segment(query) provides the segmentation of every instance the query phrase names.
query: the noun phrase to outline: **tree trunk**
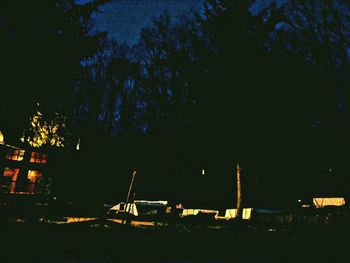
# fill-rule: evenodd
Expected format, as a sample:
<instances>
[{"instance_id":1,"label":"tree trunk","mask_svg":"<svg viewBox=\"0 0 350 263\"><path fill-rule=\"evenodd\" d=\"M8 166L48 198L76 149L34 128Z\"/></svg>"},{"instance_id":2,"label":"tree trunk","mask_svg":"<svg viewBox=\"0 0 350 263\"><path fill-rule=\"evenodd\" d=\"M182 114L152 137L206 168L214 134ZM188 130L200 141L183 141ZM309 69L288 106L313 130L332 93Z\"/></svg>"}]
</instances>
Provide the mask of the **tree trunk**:
<instances>
[{"instance_id":1,"label":"tree trunk","mask_svg":"<svg viewBox=\"0 0 350 263\"><path fill-rule=\"evenodd\" d=\"M242 201L241 183L241 179L240 168L239 163L237 163L236 170L237 189L237 212L236 219L240 220L242 219L242 215L243 209L241 205Z\"/></svg>"}]
</instances>

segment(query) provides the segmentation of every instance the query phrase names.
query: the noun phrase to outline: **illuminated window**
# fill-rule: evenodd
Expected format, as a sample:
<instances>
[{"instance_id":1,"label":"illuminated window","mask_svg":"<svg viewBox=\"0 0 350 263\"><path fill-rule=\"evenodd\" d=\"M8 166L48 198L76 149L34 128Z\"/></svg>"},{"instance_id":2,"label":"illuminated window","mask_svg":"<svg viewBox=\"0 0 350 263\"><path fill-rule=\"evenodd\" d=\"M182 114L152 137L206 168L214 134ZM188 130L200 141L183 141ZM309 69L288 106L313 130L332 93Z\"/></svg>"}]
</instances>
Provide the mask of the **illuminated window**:
<instances>
[{"instance_id":1,"label":"illuminated window","mask_svg":"<svg viewBox=\"0 0 350 263\"><path fill-rule=\"evenodd\" d=\"M35 187L39 182L42 177L42 173L38 171L33 170L29 170L28 173L27 177L28 181L28 192L31 193L35 193Z\"/></svg>"},{"instance_id":2,"label":"illuminated window","mask_svg":"<svg viewBox=\"0 0 350 263\"><path fill-rule=\"evenodd\" d=\"M4 191L6 192L8 191L11 193L15 193L16 187L16 183L19 172L19 169L17 168L12 169L8 167L7 167L4 169L3 176L7 179L3 180L2 188L8 189Z\"/></svg>"},{"instance_id":3,"label":"illuminated window","mask_svg":"<svg viewBox=\"0 0 350 263\"><path fill-rule=\"evenodd\" d=\"M31 155L30 162L33 163L39 163L46 164L47 159L47 155L45 154L41 154L36 152L32 152Z\"/></svg>"},{"instance_id":4,"label":"illuminated window","mask_svg":"<svg viewBox=\"0 0 350 263\"><path fill-rule=\"evenodd\" d=\"M11 150L11 151L7 153L5 158L9 160L20 161L22 161L24 156L25 150L14 149L16 150Z\"/></svg>"},{"instance_id":5,"label":"illuminated window","mask_svg":"<svg viewBox=\"0 0 350 263\"><path fill-rule=\"evenodd\" d=\"M4 170L3 176L4 175L6 177L11 177L14 182L15 180L16 182L17 178L19 172L19 168L16 168L12 169L8 167L7 166Z\"/></svg>"}]
</instances>

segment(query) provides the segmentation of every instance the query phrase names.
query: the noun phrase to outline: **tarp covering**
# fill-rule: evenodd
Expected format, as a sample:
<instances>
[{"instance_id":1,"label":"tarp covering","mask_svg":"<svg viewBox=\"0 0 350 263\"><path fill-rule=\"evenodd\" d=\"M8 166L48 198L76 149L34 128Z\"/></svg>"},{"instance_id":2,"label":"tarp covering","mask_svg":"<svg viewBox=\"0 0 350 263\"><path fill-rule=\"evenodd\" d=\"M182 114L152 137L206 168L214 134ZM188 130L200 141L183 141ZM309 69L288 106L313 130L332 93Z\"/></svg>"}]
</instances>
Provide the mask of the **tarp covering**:
<instances>
[{"instance_id":1,"label":"tarp covering","mask_svg":"<svg viewBox=\"0 0 350 263\"><path fill-rule=\"evenodd\" d=\"M225 219L231 219L236 217L237 215L237 209L226 209L225 215ZM251 217L252 208L244 208L242 214L242 218L246 220L249 220Z\"/></svg>"},{"instance_id":2,"label":"tarp covering","mask_svg":"<svg viewBox=\"0 0 350 263\"><path fill-rule=\"evenodd\" d=\"M136 206L135 203L128 203L125 208L125 206L123 202L121 202L111 208L109 211L115 211L116 213L122 211L129 211L127 212L135 216L138 216L138 211Z\"/></svg>"},{"instance_id":3,"label":"tarp covering","mask_svg":"<svg viewBox=\"0 0 350 263\"><path fill-rule=\"evenodd\" d=\"M345 205L345 199L342 197L334 197L332 198L313 198L313 204L314 204L316 208L321 208L327 206L340 206Z\"/></svg>"},{"instance_id":4,"label":"tarp covering","mask_svg":"<svg viewBox=\"0 0 350 263\"><path fill-rule=\"evenodd\" d=\"M163 200L158 201L142 200L135 200L134 203L138 205L142 205L155 206L165 206L169 203L166 201L161 201Z\"/></svg>"},{"instance_id":5,"label":"tarp covering","mask_svg":"<svg viewBox=\"0 0 350 263\"><path fill-rule=\"evenodd\" d=\"M114 211L117 213L121 211L125 212L126 211L131 214L137 217L140 213L145 212L143 208L147 207L150 208L159 208L166 207L168 203L167 201L163 201L161 200L157 201L143 200L134 200L134 202L132 203L128 203L126 207L124 202L121 202L111 208L110 211ZM138 209L137 207L139 207L139 211Z\"/></svg>"},{"instance_id":6,"label":"tarp covering","mask_svg":"<svg viewBox=\"0 0 350 263\"><path fill-rule=\"evenodd\" d=\"M199 213L211 214L212 213L216 215L220 212L217 210L200 209L183 209L182 214L182 216L184 216L197 215Z\"/></svg>"},{"instance_id":7,"label":"tarp covering","mask_svg":"<svg viewBox=\"0 0 350 263\"><path fill-rule=\"evenodd\" d=\"M218 210L198 209L183 209L182 216L185 216L196 215L199 213L210 213L215 214L215 218L219 219L232 219L236 217L237 215L237 209L226 209L225 214L225 216L219 216L219 212ZM252 217L251 216L252 208L244 208L243 210L242 217L243 219L248 220Z\"/></svg>"}]
</instances>

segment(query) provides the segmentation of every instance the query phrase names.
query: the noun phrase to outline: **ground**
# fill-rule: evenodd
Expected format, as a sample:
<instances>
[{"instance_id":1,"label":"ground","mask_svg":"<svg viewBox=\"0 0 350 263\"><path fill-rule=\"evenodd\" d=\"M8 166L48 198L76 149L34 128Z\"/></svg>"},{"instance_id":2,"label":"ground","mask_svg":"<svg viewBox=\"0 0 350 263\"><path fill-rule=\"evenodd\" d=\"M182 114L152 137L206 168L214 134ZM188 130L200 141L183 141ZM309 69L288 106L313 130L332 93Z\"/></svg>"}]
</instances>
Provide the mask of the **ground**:
<instances>
[{"instance_id":1,"label":"ground","mask_svg":"<svg viewBox=\"0 0 350 263\"><path fill-rule=\"evenodd\" d=\"M273 226L255 226L234 224L223 229L210 229L198 226L174 226L165 229L147 230L120 225L94 222L86 223L54 225L31 223L4 223L0 224L0 230L3 237L1 253L2 262L16 262L99 263L120 262L189 263L206 262L210 263L257 262L349 262L350 258L348 250L348 226L295 226L288 228L269 228Z\"/></svg>"}]
</instances>

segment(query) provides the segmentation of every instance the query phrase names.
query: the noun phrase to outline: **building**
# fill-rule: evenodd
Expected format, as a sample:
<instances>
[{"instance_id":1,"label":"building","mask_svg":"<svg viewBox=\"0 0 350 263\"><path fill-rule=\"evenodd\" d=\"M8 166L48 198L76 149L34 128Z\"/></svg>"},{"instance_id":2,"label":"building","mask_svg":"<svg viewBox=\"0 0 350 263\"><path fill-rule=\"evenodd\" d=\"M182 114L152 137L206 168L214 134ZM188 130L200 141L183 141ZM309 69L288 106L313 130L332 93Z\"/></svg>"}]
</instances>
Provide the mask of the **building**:
<instances>
[{"instance_id":1,"label":"building","mask_svg":"<svg viewBox=\"0 0 350 263\"><path fill-rule=\"evenodd\" d=\"M15 194L32 194L43 195L45 196L50 195L52 183L52 179L51 174L49 177L49 170L53 168L50 164L50 157L47 153L37 149L19 147L5 143L1 133L0 148L0 192L2 195Z\"/></svg>"}]
</instances>

